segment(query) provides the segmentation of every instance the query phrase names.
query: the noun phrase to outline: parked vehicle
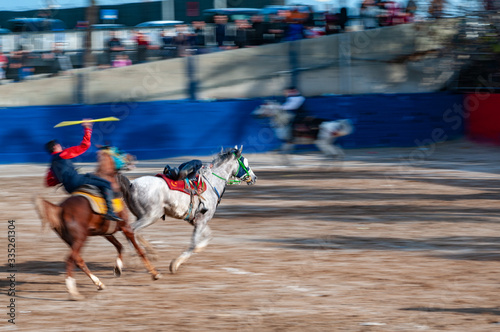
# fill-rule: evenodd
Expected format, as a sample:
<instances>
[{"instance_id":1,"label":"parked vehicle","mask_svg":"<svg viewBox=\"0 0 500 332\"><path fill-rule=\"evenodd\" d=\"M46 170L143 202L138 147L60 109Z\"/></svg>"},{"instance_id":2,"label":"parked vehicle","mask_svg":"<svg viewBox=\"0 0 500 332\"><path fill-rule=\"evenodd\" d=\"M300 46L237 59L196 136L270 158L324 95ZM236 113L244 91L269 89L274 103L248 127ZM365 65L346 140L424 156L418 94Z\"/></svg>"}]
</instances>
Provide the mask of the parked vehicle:
<instances>
[{"instance_id":1,"label":"parked vehicle","mask_svg":"<svg viewBox=\"0 0 500 332\"><path fill-rule=\"evenodd\" d=\"M27 32L50 31L62 31L66 29L66 26L64 22L58 19L32 18L18 18L14 19L11 19L6 22L6 25L9 30L13 32Z\"/></svg>"},{"instance_id":2,"label":"parked vehicle","mask_svg":"<svg viewBox=\"0 0 500 332\"><path fill-rule=\"evenodd\" d=\"M126 26L122 24L95 24L91 25L91 28L95 30L109 30L126 28Z\"/></svg>"},{"instance_id":3,"label":"parked vehicle","mask_svg":"<svg viewBox=\"0 0 500 332\"><path fill-rule=\"evenodd\" d=\"M184 21L169 20L166 20L162 21L149 21L138 24L135 26L138 27L142 28L149 27L169 27L181 24L184 24Z\"/></svg>"},{"instance_id":4,"label":"parked vehicle","mask_svg":"<svg viewBox=\"0 0 500 332\"><path fill-rule=\"evenodd\" d=\"M237 20L249 20L250 17L259 13L260 9L254 8L217 8L213 9L208 9L203 11L203 18L206 23L214 23L214 16L219 15L226 15L228 18L228 22L233 22Z\"/></svg>"}]
</instances>

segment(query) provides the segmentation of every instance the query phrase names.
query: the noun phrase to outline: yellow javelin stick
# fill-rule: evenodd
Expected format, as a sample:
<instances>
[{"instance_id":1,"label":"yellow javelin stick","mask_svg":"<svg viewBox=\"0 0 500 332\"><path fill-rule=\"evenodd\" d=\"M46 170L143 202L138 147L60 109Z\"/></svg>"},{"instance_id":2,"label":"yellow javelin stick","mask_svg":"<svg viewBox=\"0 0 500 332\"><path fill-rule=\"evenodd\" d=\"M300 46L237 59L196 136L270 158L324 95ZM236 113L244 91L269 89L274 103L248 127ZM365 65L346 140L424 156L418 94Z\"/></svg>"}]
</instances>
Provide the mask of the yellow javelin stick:
<instances>
[{"instance_id":1,"label":"yellow javelin stick","mask_svg":"<svg viewBox=\"0 0 500 332\"><path fill-rule=\"evenodd\" d=\"M115 121L119 121L121 120L115 117L106 117L104 118L88 120L70 121L64 121L59 123L54 126L54 128L73 125L80 124L81 124L85 122L96 122Z\"/></svg>"}]
</instances>

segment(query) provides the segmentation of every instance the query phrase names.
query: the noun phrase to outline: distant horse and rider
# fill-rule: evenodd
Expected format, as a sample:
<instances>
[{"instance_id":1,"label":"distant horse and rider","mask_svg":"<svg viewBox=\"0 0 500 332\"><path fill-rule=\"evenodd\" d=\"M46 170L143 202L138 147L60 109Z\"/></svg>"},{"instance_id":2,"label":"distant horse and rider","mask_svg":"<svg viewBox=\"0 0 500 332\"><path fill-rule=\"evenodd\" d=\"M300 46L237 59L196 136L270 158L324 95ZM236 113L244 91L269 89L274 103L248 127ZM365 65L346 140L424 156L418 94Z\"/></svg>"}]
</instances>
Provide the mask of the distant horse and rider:
<instances>
[{"instance_id":1,"label":"distant horse and rider","mask_svg":"<svg viewBox=\"0 0 500 332\"><path fill-rule=\"evenodd\" d=\"M134 247L154 280L159 279L160 275L147 257L144 251L137 243L132 229L128 221L128 211L116 190L119 189L118 180L120 176L120 171L130 166L136 159L111 147L105 147L98 151L98 165L94 174L79 174L74 167L70 160L86 151L90 145L91 127L91 122L84 122L85 133L81 144L67 149L62 149L59 143L52 141L47 144L47 149L51 153L53 160L46 179L48 185L57 185L59 181L71 195L57 205L39 197L35 197L35 205L44 226L48 225L70 246L70 253L66 260L66 285L71 299L83 299L77 288L73 273L75 264L89 277L99 290L105 289L104 285L88 268L81 256L80 252L86 241L88 236L103 236L114 245L118 253L114 270L115 276L121 276L123 264L122 252L123 246L114 236L116 232L121 231ZM118 197L113 199L110 195ZM66 178L68 174L72 175Z\"/></svg>"},{"instance_id":2,"label":"distant horse and rider","mask_svg":"<svg viewBox=\"0 0 500 332\"><path fill-rule=\"evenodd\" d=\"M297 144L315 144L326 158L343 158L345 154L340 146L335 144L337 138L351 134L354 129L351 120L347 119L342 119L331 121L314 117L307 113L304 108L305 99L295 87L290 87L284 90L287 97L287 99L283 105L275 101L268 101L264 104L260 106L252 112L253 116L270 118L271 126L274 130L277 138L282 142L281 148L281 152L285 154L291 153Z\"/></svg>"}]
</instances>

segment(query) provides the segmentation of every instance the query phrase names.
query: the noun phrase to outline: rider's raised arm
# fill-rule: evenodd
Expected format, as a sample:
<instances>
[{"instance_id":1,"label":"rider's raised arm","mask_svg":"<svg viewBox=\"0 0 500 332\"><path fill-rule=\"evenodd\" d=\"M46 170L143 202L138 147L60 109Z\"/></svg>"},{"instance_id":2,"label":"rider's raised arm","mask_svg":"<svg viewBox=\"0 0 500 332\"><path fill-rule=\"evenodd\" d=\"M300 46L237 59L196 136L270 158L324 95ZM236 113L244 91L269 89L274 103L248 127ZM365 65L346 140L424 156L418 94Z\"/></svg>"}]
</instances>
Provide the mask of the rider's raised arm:
<instances>
[{"instance_id":1,"label":"rider's raised arm","mask_svg":"<svg viewBox=\"0 0 500 332\"><path fill-rule=\"evenodd\" d=\"M75 146L64 149L60 154L61 159L70 159L78 156L82 154L86 151L87 151L91 144L91 142L92 128L88 127L85 127L84 132L84 136L80 144L80 145Z\"/></svg>"}]
</instances>

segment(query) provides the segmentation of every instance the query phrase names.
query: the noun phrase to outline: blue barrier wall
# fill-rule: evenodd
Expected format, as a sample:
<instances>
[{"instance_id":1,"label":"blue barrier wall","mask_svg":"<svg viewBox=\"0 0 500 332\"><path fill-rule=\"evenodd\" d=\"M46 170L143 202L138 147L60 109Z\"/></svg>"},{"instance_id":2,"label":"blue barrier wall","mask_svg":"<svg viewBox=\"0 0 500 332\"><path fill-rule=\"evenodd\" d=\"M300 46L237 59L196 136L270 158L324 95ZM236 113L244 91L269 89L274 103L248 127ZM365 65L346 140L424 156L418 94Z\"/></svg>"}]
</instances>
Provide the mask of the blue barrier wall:
<instances>
[{"instance_id":1,"label":"blue barrier wall","mask_svg":"<svg viewBox=\"0 0 500 332\"><path fill-rule=\"evenodd\" d=\"M42 107L21 107L0 109L3 121L0 131L0 163L48 162L50 158L43 148L46 141L57 138L65 147L79 144L83 131L81 126L53 128L55 124L64 121L113 116L120 118L119 122L95 123L92 144L111 143L135 155L140 159L159 159L185 155L212 155L224 147L243 144L245 153L265 152L279 147L279 142L275 137L266 120L252 118L251 113L263 100L235 100L208 102L168 101L90 105L73 105ZM328 119L351 118L356 128L354 134L341 138L340 143L346 148L415 146L420 141L432 139L433 129L442 128L448 140L463 136L464 129L463 123L446 121L445 111L453 109L454 104L463 105L463 95L434 93L427 94L370 95L358 96L334 96L310 98L306 101L306 108L310 113ZM92 148L76 161L94 161L96 148Z\"/></svg>"}]
</instances>

